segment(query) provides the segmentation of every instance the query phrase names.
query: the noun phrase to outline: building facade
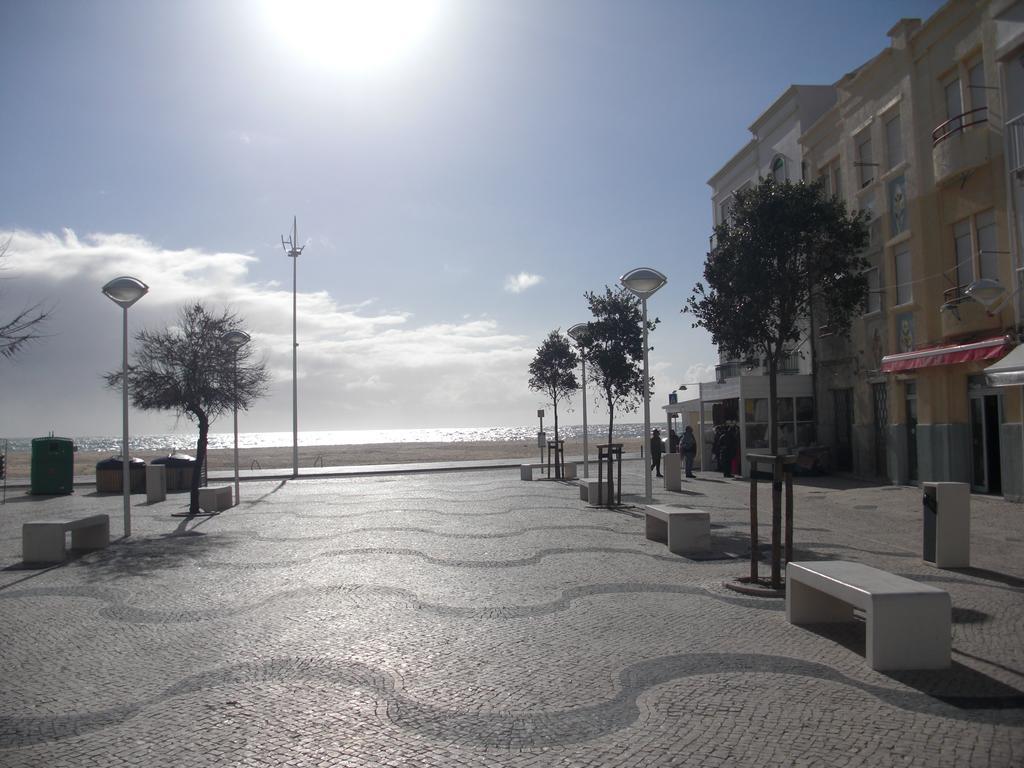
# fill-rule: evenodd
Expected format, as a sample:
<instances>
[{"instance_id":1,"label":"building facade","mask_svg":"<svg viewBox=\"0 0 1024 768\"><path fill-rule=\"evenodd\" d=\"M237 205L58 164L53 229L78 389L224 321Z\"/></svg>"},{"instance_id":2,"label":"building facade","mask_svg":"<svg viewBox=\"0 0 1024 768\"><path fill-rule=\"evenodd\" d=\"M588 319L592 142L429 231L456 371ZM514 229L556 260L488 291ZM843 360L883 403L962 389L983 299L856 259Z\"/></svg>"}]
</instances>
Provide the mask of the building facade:
<instances>
[{"instance_id":1,"label":"building facade","mask_svg":"<svg viewBox=\"0 0 1024 768\"><path fill-rule=\"evenodd\" d=\"M820 443L829 447L831 468L894 483L943 480L968 482L976 492L998 493L1019 501L1024 495L1024 396L1019 385L1003 386L985 370L1012 350L1020 340L1022 195L1024 171L1024 1L952 0L926 21L903 19L889 31L890 46L832 86L833 98L808 121L799 121L798 150L789 150L802 173L788 178L820 179L826 193L841 196L849 209L869 212L868 295L848 338L833 333L826 307L817 307L808 321L799 374L808 378L814 404L815 428L797 436L796 448ZM794 86L751 127L754 137L711 181L715 223L728 214L727 190L772 173L754 126L768 127L803 86Z\"/></svg>"}]
</instances>

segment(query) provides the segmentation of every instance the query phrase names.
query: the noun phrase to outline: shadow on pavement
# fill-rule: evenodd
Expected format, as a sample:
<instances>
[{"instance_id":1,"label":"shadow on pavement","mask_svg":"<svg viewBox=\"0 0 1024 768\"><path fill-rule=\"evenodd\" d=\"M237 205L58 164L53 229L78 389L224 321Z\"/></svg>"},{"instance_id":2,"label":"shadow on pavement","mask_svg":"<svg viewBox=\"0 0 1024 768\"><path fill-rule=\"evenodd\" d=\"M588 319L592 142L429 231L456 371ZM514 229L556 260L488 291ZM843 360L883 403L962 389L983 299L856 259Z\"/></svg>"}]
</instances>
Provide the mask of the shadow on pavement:
<instances>
[{"instance_id":1,"label":"shadow on pavement","mask_svg":"<svg viewBox=\"0 0 1024 768\"><path fill-rule=\"evenodd\" d=\"M1024 692L954 660L949 668L942 670L911 670L878 672L889 678L958 709L975 710L1000 710L1024 708ZM865 657L865 627L863 621L856 622L801 625L801 628L834 642L855 654ZM953 654L961 654L954 647Z\"/></svg>"}]
</instances>

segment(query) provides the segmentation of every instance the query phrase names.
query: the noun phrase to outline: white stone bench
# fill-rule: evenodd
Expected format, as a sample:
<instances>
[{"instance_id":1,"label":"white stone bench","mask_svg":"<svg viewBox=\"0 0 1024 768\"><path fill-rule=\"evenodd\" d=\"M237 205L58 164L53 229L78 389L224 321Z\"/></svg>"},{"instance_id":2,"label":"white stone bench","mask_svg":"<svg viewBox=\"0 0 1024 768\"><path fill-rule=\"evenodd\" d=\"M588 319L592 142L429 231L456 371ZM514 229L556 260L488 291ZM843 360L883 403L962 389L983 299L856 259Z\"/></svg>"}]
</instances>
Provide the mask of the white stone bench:
<instances>
[{"instance_id":1,"label":"white stone bench","mask_svg":"<svg viewBox=\"0 0 1024 768\"><path fill-rule=\"evenodd\" d=\"M534 464L520 464L521 480L526 481L533 481L533 474Z\"/></svg>"},{"instance_id":2,"label":"white stone bench","mask_svg":"<svg viewBox=\"0 0 1024 768\"><path fill-rule=\"evenodd\" d=\"M599 480L583 480L579 482L580 495L580 499L593 506L598 506L602 504L602 495Z\"/></svg>"},{"instance_id":3,"label":"white stone bench","mask_svg":"<svg viewBox=\"0 0 1024 768\"><path fill-rule=\"evenodd\" d=\"M573 480L577 479L577 465L574 463L564 463L562 469L562 480Z\"/></svg>"},{"instance_id":4,"label":"white stone bench","mask_svg":"<svg viewBox=\"0 0 1024 768\"><path fill-rule=\"evenodd\" d=\"M645 507L645 534L647 539L666 543L670 552L683 555L706 552L711 549L710 536L710 514L706 511L650 505Z\"/></svg>"},{"instance_id":5,"label":"white stone bench","mask_svg":"<svg viewBox=\"0 0 1024 768\"><path fill-rule=\"evenodd\" d=\"M846 622L854 620L854 607L864 612L866 620L866 656L868 664L876 670L942 669L950 666L951 638L951 599L946 591L859 563L844 561L792 562L787 564L786 613L790 624L803 624Z\"/></svg>"},{"instance_id":6,"label":"white stone bench","mask_svg":"<svg viewBox=\"0 0 1024 768\"><path fill-rule=\"evenodd\" d=\"M220 512L231 508L233 503L233 494L231 486L224 486L220 487L210 487L200 488L198 492L198 504L201 509L206 512Z\"/></svg>"},{"instance_id":7,"label":"white stone bench","mask_svg":"<svg viewBox=\"0 0 1024 768\"><path fill-rule=\"evenodd\" d=\"M71 531L71 546L75 549L100 549L109 545L109 515L100 514L73 520L36 522L24 523L22 527L23 537L22 560L27 563L42 563L61 562L66 559L66 532Z\"/></svg>"}]
</instances>

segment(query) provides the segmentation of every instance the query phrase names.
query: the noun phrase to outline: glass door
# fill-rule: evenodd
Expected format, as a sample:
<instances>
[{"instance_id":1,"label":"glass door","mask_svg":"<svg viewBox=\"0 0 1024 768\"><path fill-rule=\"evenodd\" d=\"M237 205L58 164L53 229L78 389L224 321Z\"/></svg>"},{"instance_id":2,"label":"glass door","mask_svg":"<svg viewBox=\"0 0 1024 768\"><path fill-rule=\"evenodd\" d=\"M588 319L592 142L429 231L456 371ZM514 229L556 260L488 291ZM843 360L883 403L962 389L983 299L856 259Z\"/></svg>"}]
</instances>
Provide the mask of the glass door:
<instances>
[{"instance_id":1,"label":"glass door","mask_svg":"<svg viewBox=\"0 0 1024 768\"><path fill-rule=\"evenodd\" d=\"M906 409L907 451L907 460L908 482L912 484L917 484L919 480L918 471L917 430L917 402L916 383L910 382L905 385Z\"/></svg>"}]
</instances>

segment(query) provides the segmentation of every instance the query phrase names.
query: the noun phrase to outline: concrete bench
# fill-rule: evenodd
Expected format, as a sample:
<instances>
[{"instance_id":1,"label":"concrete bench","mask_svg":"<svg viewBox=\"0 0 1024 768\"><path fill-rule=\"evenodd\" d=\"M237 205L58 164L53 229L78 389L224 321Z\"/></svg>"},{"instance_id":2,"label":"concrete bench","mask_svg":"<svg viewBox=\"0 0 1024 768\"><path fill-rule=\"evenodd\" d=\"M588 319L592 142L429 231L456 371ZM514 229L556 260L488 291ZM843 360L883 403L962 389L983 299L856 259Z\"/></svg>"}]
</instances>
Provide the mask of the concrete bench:
<instances>
[{"instance_id":1,"label":"concrete bench","mask_svg":"<svg viewBox=\"0 0 1024 768\"><path fill-rule=\"evenodd\" d=\"M573 480L577 479L577 465L574 463L564 463L562 469L562 480Z\"/></svg>"},{"instance_id":2,"label":"concrete bench","mask_svg":"<svg viewBox=\"0 0 1024 768\"><path fill-rule=\"evenodd\" d=\"M683 555L706 552L711 549L710 536L710 514L706 511L650 505L645 507L645 534L647 539L666 543L670 552Z\"/></svg>"},{"instance_id":3,"label":"concrete bench","mask_svg":"<svg viewBox=\"0 0 1024 768\"><path fill-rule=\"evenodd\" d=\"M25 563L44 563L61 562L66 559L66 533L71 531L71 545L73 549L100 549L109 545L109 515L100 514L73 520L37 522L24 523L22 527L23 537L23 545L22 558Z\"/></svg>"},{"instance_id":4,"label":"concrete bench","mask_svg":"<svg viewBox=\"0 0 1024 768\"><path fill-rule=\"evenodd\" d=\"M946 591L859 563L844 561L792 562L787 564L786 611L789 623L798 624L848 622L854 620L854 607L864 612L866 620L866 656L868 664L876 670L942 669L950 666L951 638L951 599Z\"/></svg>"},{"instance_id":5,"label":"concrete bench","mask_svg":"<svg viewBox=\"0 0 1024 768\"><path fill-rule=\"evenodd\" d=\"M198 504L201 509L206 512L217 512L226 510L231 508L233 503L233 494L231 486L223 486L221 487L210 487L200 488L198 492Z\"/></svg>"},{"instance_id":6,"label":"concrete bench","mask_svg":"<svg viewBox=\"0 0 1024 768\"><path fill-rule=\"evenodd\" d=\"M521 480L526 481L533 481L533 473L534 465L530 464L523 464L520 466L521 476Z\"/></svg>"},{"instance_id":7,"label":"concrete bench","mask_svg":"<svg viewBox=\"0 0 1024 768\"><path fill-rule=\"evenodd\" d=\"M580 495L580 499L593 506L598 506L602 504L602 495L599 480L583 480L579 482Z\"/></svg>"}]
</instances>

